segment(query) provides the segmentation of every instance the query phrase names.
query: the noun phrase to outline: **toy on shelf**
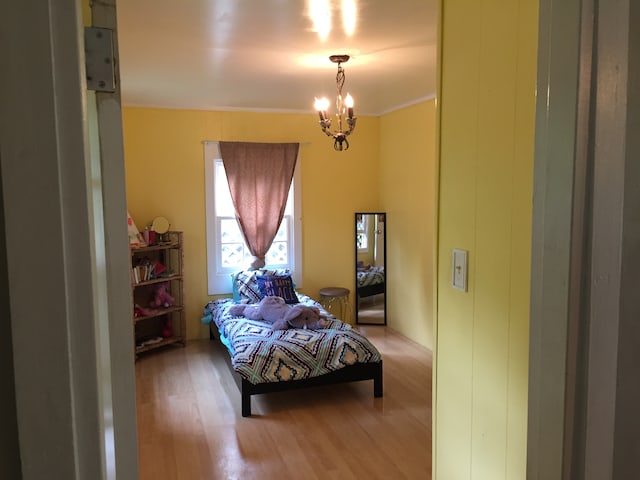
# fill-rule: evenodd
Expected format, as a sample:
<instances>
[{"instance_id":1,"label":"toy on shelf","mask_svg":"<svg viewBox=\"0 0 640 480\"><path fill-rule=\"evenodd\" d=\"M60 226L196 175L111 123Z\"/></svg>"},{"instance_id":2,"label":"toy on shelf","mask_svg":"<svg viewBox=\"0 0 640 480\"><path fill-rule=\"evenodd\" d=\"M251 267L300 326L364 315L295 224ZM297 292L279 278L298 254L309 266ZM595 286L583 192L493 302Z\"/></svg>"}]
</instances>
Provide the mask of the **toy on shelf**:
<instances>
[{"instance_id":1,"label":"toy on shelf","mask_svg":"<svg viewBox=\"0 0 640 480\"><path fill-rule=\"evenodd\" d=\"M129 242L130 246L135 248L147 246L142 234L139 231L128 211L127 211L127 222Z\"/></svg>"},{"instance_id":2,"label":"toy on shelf","mask_svg":"<svg viewBox=\"0 0 640 480\"><path fill-rule=\"evenodd\" d=\"M136 318L146 316L152 314L153 312L151 309L143 307L137 304L135 304L134 309L134 318Z\"/></svg>"},{"instance_id":3,"label":"toy on shelf","mask_svg":"<svg viewBox=\"0 0 640 480\"><path fill-rule=\"evenodd\" d=\"M171 319L166 319L161 333L163 338L168 338L172 336L173 334L172 322Z\"/></svg>"},{"instance_id":4,"label":"toy on shelf","mask_svg":"<svg viewBox=\"0 0 640 480\"><path fill-rule=\"evenodd\" d=\"M173 305L175 299L170 295L169 291L169 287L168 283L162 283L158 284L154 297L150 302L150 306L156 308L163 307L167 308Z\"/></svg>"}]
</instances>

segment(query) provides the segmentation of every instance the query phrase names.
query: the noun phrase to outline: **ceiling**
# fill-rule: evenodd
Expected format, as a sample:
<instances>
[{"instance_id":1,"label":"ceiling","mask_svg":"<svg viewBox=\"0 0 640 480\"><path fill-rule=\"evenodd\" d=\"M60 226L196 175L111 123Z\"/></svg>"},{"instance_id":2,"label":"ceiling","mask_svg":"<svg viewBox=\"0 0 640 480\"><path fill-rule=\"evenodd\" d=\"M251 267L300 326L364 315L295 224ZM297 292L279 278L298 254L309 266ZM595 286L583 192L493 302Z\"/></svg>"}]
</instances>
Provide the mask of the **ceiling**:
<instances>
[{"instance_id":1,"label":"ceiling","mask_svg":"<svg viewBox=\"0 0 640 480\"><path fill-rule=\"evenodd\" d=\"M314 97L326 96L335 107L337 66L327 58L333 54L348 54L352 58L342 65L346 76L343 93L350 93L355 99L355 114L379 115L435 96L437 40L437 0L121 0L118 4L118 27L122 99L124 105L189 109L312 112ZM343 11L350 18L353 32L349 35L343 25ZM313 24L311 11L326 12L315 15L321 22Z\"/></svg>"}]
</instances>

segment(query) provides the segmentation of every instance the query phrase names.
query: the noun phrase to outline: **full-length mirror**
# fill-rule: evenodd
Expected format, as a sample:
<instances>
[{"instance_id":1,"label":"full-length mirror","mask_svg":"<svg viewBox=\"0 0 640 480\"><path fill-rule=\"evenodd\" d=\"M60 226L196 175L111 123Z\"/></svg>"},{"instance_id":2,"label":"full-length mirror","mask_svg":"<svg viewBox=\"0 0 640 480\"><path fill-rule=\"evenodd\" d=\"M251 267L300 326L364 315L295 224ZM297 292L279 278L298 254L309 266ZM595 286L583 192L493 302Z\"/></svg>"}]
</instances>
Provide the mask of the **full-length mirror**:
<instances>
[{"instance_id":1,"label":"full-length mirror","mask_svg":"<svg viewBox=\"0 0 640 480\"><path fill-rule=\"evenodd\" d=\"M386 216L384 212L355 212L355 274L356 292L355 301L356 323L361 324L371 324L386 325Z\"/></svg>"}]
</instances>

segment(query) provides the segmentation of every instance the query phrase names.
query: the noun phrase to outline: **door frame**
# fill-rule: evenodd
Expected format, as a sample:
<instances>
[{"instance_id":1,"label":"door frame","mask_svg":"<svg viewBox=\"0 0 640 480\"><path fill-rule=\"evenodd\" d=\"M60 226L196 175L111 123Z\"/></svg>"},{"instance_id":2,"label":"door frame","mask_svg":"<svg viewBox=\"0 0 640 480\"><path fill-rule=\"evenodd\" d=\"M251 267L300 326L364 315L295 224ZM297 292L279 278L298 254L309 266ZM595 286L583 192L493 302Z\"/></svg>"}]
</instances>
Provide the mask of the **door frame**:
<instances>
[{"instance_id":1,"label":"door frame","mask_svg":"<svg viewBox=\"0 0 640 480\"><path fill-rule=\"evenodd\" d=\"M640 362L638 317L640 313L640 299L634 287L640 284L638 245L640 241L640 191L636 186L640 179L640 168L636 159L640 151L640 141L629 119L637 119L640 113L639 70L640 37L629 28L640 20L640 10L629 1L597 3L592 0L540 0L539 50L532 253L529 409L527 479L611 478L640 469L640 459L633 449L637 443L640 421L634 410L640 399L636 368Z\"/></svg>"},{"instance_id":2,"label":"door frame","mask_svg":"<svg viewBox=\"0 0 640 480\"><path fill-rule=\"evenodd\" d=\"M110 479L137 479L137 453L133 339L131 322L124 168L119 94L108 97L86 93L81 2L77 0L39 1L3 2L1 12L3 33L12 40L0 82L0 170L2 177L4 248L7 260L0 275L7 286L1 293L9 309L10 341L5 340L13 352L13 373L15 388L15 407L2 414L17 425L17 447L22 478ZM115 1L94 2L95 20L115 25Z\"/></svg>"}]
</instances>

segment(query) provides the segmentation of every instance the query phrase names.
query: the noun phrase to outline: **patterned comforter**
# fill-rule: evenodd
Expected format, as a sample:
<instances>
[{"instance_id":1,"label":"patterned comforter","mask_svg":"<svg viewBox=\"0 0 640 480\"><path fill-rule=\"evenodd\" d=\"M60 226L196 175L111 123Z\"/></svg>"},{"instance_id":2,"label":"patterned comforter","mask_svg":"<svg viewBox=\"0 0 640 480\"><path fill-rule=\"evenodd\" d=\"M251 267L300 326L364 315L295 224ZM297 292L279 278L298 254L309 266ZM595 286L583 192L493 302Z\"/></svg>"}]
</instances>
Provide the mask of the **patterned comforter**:
<instances>
[{"instance_id":1,"label":"patterned comforter","mask_svg":"<svg viewBox=\"0 0 640 480\"><path fill-rule=\"evenodd\" d=\"M384 283L384 267L370 267L372 268L366 271L357 271L357 283L358 287L363 287L371 285Z\"/></svg>"},{"instance_id":2,"label":"patterned comforter","mask_svg":"<svg viewBox=\"0 0 640 480\"><path fill-rule=\"evenodd\" d=\"M234 304L232 299L220 299L209 302L205 307L202 322L207 323L213 321L217 328L222 342L230 352L233 369L244 378L253 384L296 380L319 376L356 363L378 362L381 358L379 352L372 343L350 325L337 319L323 309L319 303L307 296L298 294L301 303L317 306L328 319L324 328L319 330L290 329L273 331L268 323L244 318L231 316L228 312L229 307Z\"/></svg>"}]
</instances>

